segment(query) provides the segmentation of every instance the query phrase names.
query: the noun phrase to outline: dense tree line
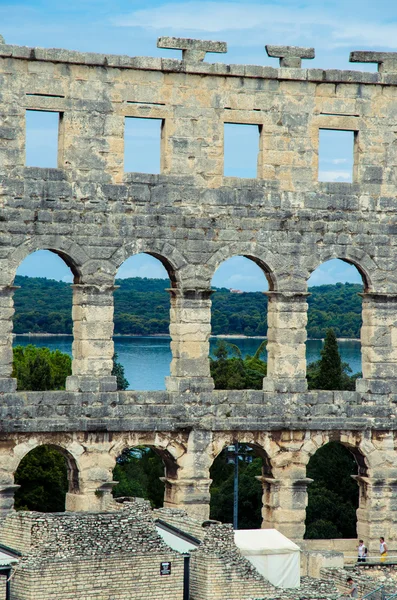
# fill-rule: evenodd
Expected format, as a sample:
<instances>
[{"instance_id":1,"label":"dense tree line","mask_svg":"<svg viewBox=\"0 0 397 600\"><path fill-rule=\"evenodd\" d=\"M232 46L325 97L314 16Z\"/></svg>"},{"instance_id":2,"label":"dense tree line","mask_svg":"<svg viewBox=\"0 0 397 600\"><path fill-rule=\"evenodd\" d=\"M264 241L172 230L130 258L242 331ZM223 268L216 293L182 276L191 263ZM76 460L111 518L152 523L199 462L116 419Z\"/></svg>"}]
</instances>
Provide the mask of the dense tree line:
<instances>
[{"instance_id":1,"label":"dense tree line","mask_svg":"<svg viewBox=\"0 0 397 600\"><path fill-rule=\"evenodd\" d=\"M72 334L72 320L71 316L72 294L70 284L47 279L17 276L14 284L21 287L15 293L15 306L14 329L15 333L49 333ZM130 278L116 280L116 285L121 286L115 292L115 334L145 335L168 334L170 301L169 294L166 290L171 284L165 279ZM308 337L313 338L324 338L327 328L333 328L337 337L359 338L361 323L361 298L358 294L363 290L361 285L348 283L344 284L339 283L334 285L323 285L310 288L308 322ZM224 288L218 288L213 296L212 323L212 331L214 335L222 334L252 335L265 336L267 331L267 297L260 292L232 293Z\"/></svg>"}]
</instances>

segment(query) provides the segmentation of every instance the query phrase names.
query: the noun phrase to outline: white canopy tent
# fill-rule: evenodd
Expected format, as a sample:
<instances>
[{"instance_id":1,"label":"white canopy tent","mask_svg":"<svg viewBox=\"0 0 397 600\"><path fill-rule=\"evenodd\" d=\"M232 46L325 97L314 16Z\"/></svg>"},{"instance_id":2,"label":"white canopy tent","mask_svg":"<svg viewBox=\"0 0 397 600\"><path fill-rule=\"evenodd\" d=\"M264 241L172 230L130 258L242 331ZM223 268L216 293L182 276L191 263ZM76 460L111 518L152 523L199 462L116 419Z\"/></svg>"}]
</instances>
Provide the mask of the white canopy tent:
<instances>
[{"instance_id":1,"label":"white canopy tent","mask_svg":"<svg viewBox=\"0 0 397 600\"><path fill-rule=\"evenodd\" d=\"M256 530L238 530L234 532L235 538L235 543L242 553L251 563L269 582L278 587L289 588L298 588L300 585L300 548L285 536L275 529L258 529Z\"/></svg>"}]
</instances>

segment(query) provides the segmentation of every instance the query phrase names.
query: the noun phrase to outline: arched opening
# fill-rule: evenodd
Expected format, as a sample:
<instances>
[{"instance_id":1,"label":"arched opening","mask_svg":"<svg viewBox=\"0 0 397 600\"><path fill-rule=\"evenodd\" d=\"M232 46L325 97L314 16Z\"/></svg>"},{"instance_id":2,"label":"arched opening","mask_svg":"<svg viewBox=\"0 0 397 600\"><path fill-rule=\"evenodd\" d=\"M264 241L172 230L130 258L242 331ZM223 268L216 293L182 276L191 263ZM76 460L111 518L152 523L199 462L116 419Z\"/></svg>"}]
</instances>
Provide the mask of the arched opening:
<instances>
[{"instance_id":1,"label":"arched opening","mask_svg":"<svg viewBox=\"0 0 397 600\"><path fill-rule=\"evenodd\" d=\"M308 488L308 503L306 511L306 528L305 539L357 538L357 519L356 512L359 506L359 487L353 477L366 474L366 468L363 455L356 449L348 448L337 441L332 441L319 448L311 458L307 466L307 477L314 480Z\"/></svg>"},{"instance_id":2,"label":"arched opening","mask_svg":"<svg viewBox=\"0 0 397 600\"><path fill-rule=\"evenodd\" d=\"M119 483L112 489L113 497L117 498L124 497L140 497L150 501L153 508L159 508L163 506L164 498L165 484L161 479L167 476L172 477L176 475L177 466L172 456L167 451L149 446L126 447L116 459L116 465L113 471L113 480Z\"/></svg>"},{"instance_id":3,"label":"arched opening","mask_svg":"<svg viewBox=\"0 0 397 600\"><path fill-rule=\"evenodd\" d=\"M348 390L355 390L355 380L361 375L361 352L360 333L362 322L362 299L360 295L367 286L364 275L353 265L344 260L332 259L319 266L312 274L308 282L310 295L308 299L308 316L306 354L307 362L307 374L309 389Z\"/></svg>"},{"instance_id":4,"label":"arched opening","mask_svg":"<svg viewBox=\"0 0 397 600\"><path fill-rule=\"evenodd\" d=\"M273 286L272 279L269 271L265 265L253 257L245 256L236 256L223 262L214 273L211 285L216 290L212 297L212 317L211 321L212 335L210 343L211 372L216 389L262 389L263 379L266 374L267 296L263 293Z\"/></svg>"},{"instance_id":5,"label":"arched opening","mask_svg":"<svg viewBox=\"0 0 397 600\"><path fill-rule=\"evenodd\" d=\"M70 258L60 252L53 250L39 250L27 256L17 269L15 280L14 304L15 312L13 322L14 340L13 344L14 348L13 375L17 380L18 390L40 390L65 389L66 377L71 374L71 363L73 332L72 309L72 293L71 282L79 282L79 275Z\"/></svg>"},{"instance_id":6,"label":"arched opening","mask_svg":"<svg viewBox=\"0 0 397 600\"><path fill-rule=\"evenodd\" d=\"M210 518L226 523L235 523L235 507L236 497L235 493L236 485L236 471L238 471L238 508L237 515L238 529L254 529L261 528L263 518L262 509L263 486L260 480L263 477L271 477L270 463L266 454L259 446L236 442L225 447L215 459L210 469L210 477L212 481L210 489L211 498L210 503Z\"/></svg>"},{"instance_id":7,"label":"arched opening","mask_svg":"<svg viewBox=\"0 0 397 600\"><path fill-rule=\"evenodd\" d=\"M130 257L120 267L116 276L116 290L114 294L115 313L114 322L114 340L117 359L124 369L125 377L128 382L127 389L144 390L158 390L165 389L165 377L169 375L171 358L169 330L170 314L170 296L167 289L176 286L175 275L165 259L157 255L141 253Z\"/></svg>"},{"instance_id":8,"label":"arched opening","mask_svg":"<svg viewBox=\"0 0 397 600\"><path fill-rule=\"evenodd\" d=\"M68 492L76 494L79 490L79 481L77 465L74 458L63 448L52 445L41 445L28 452L21 461L15 473L15 484L22 486L15 494L15 510L29 510L43 512L65 512L65 499Z\"/></svg>"}]
</instances>

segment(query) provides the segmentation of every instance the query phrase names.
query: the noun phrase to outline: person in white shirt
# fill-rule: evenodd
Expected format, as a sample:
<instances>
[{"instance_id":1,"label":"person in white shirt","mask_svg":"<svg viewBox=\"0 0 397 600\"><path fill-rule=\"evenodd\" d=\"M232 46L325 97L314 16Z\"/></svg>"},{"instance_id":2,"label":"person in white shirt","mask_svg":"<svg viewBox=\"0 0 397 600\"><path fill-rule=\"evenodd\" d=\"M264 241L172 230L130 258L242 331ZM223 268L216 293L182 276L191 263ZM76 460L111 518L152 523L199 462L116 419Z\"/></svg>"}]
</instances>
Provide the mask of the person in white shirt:
<instances>
[{"instance_id":1,"label":"person in white shirt","mask_svg":"<svg viewBox=\"0 0 397 600\"><path fill-rule=\"evenodd\" d=\"M380 561L384 563L387 557L387 545L386 545L384 537L380 537Z\"/></svg>"},{"instance_id":2,"label":"person in white shirt","mask_svg":"<svg viewBox=\"0 0 397 600\"><path fill-rule=\"evenodd\" d=\"M358 555L357 562L366 562L367 557L368 553L367 549L364 544L363 540L359 540L359 544L357 549L358 551Z\"/></svg>"}]
</instances>

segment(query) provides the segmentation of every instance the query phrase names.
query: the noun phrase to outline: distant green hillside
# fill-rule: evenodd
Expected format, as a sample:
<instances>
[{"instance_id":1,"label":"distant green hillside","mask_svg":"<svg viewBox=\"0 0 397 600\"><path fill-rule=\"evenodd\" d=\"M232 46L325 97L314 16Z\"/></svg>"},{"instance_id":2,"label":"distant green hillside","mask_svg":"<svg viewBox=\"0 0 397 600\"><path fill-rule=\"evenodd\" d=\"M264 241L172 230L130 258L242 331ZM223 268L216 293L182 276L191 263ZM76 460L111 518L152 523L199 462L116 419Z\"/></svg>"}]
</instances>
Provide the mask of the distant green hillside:
<instances>
[{"instance_id":1,"label":"distant green hillside","mask_svg":"<svg viewBox=\"0 0 397 600\"><path fill-rule=\"evenodd\" d=\"M15 306L14 329L15 333L72 333L71 309L72 303L72 292L70 284L42 278L33 278L17 276L14 284L21 287L15 293ZM121 287L115 291L115 334L143 335L168 333L169 315L169 293L165 291L170 285L167 279L128 278L116 280L116 285ZM347 337L358 338L361 325L361 297L357 294L362 291L362 286L357 284L338 284L318 286L310 288L308 326L308 337L324 337L327 327L333 327L338 337ZM212 329L214 334L266 335L267 327L267 297L260 292L235 294L224 288L219 288L213 296Z\"/></svg>"}]
</instances>

